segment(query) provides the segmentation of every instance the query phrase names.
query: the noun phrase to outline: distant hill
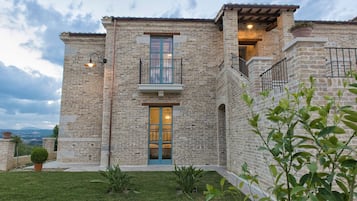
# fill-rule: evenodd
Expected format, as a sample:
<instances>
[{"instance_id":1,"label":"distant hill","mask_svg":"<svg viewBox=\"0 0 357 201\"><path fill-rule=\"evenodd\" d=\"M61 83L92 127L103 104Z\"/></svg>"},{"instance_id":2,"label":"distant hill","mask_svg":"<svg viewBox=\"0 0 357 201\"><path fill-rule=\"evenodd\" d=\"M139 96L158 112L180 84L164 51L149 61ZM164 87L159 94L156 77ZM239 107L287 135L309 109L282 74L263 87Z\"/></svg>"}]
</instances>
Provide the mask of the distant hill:
<instances>
[{"instance_id":1,"label":"distant hill","mask_svg":"<svg viewBox=\"0 0 357 201\"><path fill-rule=\"evenodd\" d=\"M51 137L53 133L52 129L40 129L32 127L28 129L26 129L24 128L19 130L13 129L0 129L0 135L2 138L2 132L7 131L12 132L12 135L15 135L20 136L25 144L37 145L41 145L42 143L42 138L47 137Z\"/></svg>"}]
</instances>

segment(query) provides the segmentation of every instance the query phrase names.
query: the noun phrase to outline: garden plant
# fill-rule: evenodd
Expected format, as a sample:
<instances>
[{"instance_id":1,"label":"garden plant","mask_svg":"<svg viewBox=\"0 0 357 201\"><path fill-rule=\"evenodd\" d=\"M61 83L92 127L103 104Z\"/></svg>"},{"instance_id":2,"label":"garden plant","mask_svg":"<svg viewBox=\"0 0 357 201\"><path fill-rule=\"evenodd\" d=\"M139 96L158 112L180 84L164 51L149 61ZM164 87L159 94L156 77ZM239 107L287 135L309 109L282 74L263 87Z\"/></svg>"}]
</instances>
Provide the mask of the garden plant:
<instances>
[{"instance_id":1,"label":"garden plant","mask_svg":"<svg viewBox=\"0 0 357 201\"><path fill-rule=\"evenodd\" d=\"M243 94L243 99L250 108L251 114L248 121L254 132L263 144L259 149L269 154L273 162L268 166L274 181L268 190L269 196L261 198L253 194L247 196L254 200L270 200L275 199L281 201L304 201L308 200L315 201L352 201L357 198L356 187L357 162L356 157L356 145L351 143L356 138L357 124L357 112L355 108L349 105L343 105L344 93L349 93L357 95L357 82L349 84L345 81L343 90L338 91L336 97L326 96L324 105L317 105L314 100L315 88L314 79L310 78L309 85L301 84L296 92L291 92L286 89L286 95L278 101L276 105L259 114L253 110L254 100L247 94ZM246 180L251 185L259 185L259 176L252 173L244 163L240 177ZM210 200L225 193L233 193L234 189L212 189L207 185L206 199ZM264 97L268 97L268 93L263 93ZM352 76L357 81L357 74ZM263 124L263 119L269 121Z\"/></svg>"}]
</instances>

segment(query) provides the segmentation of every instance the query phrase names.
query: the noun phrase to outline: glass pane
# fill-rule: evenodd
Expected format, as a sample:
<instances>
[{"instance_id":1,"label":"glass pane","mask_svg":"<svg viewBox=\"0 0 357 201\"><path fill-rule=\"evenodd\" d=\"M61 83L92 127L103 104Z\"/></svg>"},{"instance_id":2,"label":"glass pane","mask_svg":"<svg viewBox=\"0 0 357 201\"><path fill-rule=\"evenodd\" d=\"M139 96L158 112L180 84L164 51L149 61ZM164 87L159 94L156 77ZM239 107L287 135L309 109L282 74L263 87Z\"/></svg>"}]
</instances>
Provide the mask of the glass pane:
<instances>
[{"instance_id":1,"label":"glass pane","mask_svg":"<svg viewBox=\"0 0 357 201\"><path fill-rule=\"evenodd\" d=\"M168 39L163 39L163 52L166 53L172 53L172 38L166 38Z\"/></svg>"},{"instance_id":2,"label":"glass pane","mask_svg":"<svg viewBox=\"0 0 357 201\"><path fill-rule=\"evenodd\" d=\"M161 48L160 47L160 43L161 39L159 38L151 38L150 51L151 52L160 53Z\"/></svg>"},{"instance_id":3,"label":"glass pane","mask_svg":"<svg viewBox=\"0 0 357 201\"><path fill-rule=\"evenodd\" d=\"M150 124L159 124L160 108L155 107L151 107L150 110Z\"/></svg>"},{"instance_id":4,"label":"glass pane","mask_svg":"<svg viewBox=\"0 0 357 201\"><path fill-rule=\"evenodd\" d=\"M163 118L162 117L163 121L163 124L172 124L172 108L170 107L164 107L166 108L162 108L162 112Z\"/></svg>"},{"instance_id":5,"label":"glass pane","mask_svg":"<svg viewBox=\"0 0 357 201\"><path fill-rule=\"evenodd\" d=\"M162 135L162 139L163 143L171 143L172 135L172 125L163 125Z\"/></svg>"},{"instance_id":6,"label":"glass pane","mask_svg":"<svg viewBox=\"0 0 357 201\"><path fill-rule=\"evenodd\" d=\"M151 143L159 141L159 125L150 125L150 143Z\"/></svg>"},{"instance_id":7,"label":"glass pane","mask_svg":"<svg viewBox=\"0 0 357 201\"><path fill-rule=\"evenodd\" d=\"M151 68L150 71L150 83L160 83L160 68Z\"/></svg>"},{"instance_id":8,"label":"glass pane","mask_svg":"<svg viewBox=\"0 0 357 201\"><path fill-rule=\"evenodd\" d=\"M160 54L156 53L152 53L150 56L150 67L160 67Z\"/></svg>"},{"instance_id":9,"label":"glass pane","mask_svg":"<svg viewBox=\"0 0 357 201\"><path fill-rule=\"evenodd\" d=\"M159 154L158 154L159 152L159 148L157 147L159 147L157 143L150 143L149 146L149 151L150 159L159 159Z\"/></svg>"},{"instance_id":10,"label":"glass pane","mask_svg":"<svg viewBox=\"0 0 357 201\"><path fill-rule=\"evenodd\" d=\"M163 61L162 66L165 67L172 67L173 63L173 61L171 57L172 57L172 56L171 52L170 54L163 54Z\"/></svg>"},{"instance_id":11,"label":"glass pane","mask_svg":"<svg viewBox=\"0 0 357 201\"><path fill-rule=\"evenodd\" d=\"M171 143L167 144L163 144L162 147L162 159L171 159Z\"/></svg>"}]
</instances>

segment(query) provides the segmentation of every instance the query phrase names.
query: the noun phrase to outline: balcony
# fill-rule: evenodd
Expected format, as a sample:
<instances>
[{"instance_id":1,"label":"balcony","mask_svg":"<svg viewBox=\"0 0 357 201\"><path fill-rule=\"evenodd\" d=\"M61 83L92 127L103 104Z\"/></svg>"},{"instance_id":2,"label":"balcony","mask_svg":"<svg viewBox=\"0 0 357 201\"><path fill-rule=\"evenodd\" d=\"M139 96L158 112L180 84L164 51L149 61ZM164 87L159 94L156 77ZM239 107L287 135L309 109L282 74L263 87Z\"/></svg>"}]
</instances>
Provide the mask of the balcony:
<instances>
[{"instance_id":1,"label":"balcony","mask_svg":"<svg viewBox=\"0 0 357 201\"><path fill-rule=\"evenodd\" d=\"M162 96L166 93L179 93L183 90L182 77L182 59L140 59L139 64L139 83L138 88L141 92L146 93L157 93Z\"/></svg>"},{"instance_id":2,"label":"balcony","mask_svg":"<svg viewBox=\"0 0 357 201\"><path fill-rule=\"evenodd\" d=\"M284 58L276 63L270 68L264 72L260 75L261 79L262 91L277 89L281 92L284 90L284 85L289 82L288 81L287 65L286 58Z\"/></svg>"},{"instance_id":3,"label":"balcony","mask_svg":"<svg viewBox=\"0 0 357 201\"><path fill-rule=\"evenodd\" d=\"M350 72L355 71L356 71L357 67L357 48L337 48L329 47L331 48L326 48L328 52L328 58L326 58L327 62L326 64L327 68L327 72L326 76L329 77L347 77Z\"/></svg>"}]
</instances>

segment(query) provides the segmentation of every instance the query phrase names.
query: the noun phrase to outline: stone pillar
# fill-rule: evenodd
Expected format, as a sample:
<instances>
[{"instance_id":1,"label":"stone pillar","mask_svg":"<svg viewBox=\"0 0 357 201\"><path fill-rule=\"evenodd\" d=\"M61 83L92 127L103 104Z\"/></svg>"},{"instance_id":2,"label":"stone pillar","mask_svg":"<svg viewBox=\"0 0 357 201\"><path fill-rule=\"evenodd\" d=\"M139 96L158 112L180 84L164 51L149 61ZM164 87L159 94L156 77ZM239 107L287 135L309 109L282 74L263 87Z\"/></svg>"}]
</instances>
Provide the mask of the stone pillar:
<instances>
[{"instance_id":1,"label":"stone pillar","mask_svg":"<svg viewBox=\"0 0 357 201\"><path fill-rule=\"evenodd\" d=\"M48 158L49 160L57 158L56 157L56 153L54 149L55 149L55 144L56 138L45 138L41 139L43 140L42 146L47 150L49 155Z\"/></svg>"},{"instance_id":2,"label":"stone pillar","mask_svg":"<svg viewBox=\"0 0 357 201\"><path fill-rule=\"evenodd\" d=\"M13 161L15 149L15 143L12 142L11 139L0 139L0 170L2 171L6 171L12 168L13 168Z\"/></svg>"},{"instance_id":3,"label":"stone pillar","mask_svg":"<svg viewBox=\"0 0 357 201\"><path fill-rule=\"evenodd\" d=\"M102 126L102 134L100 156L100 167L107 167L108 163L109 151L109 143L110 129L111 125L110 125L112 109L112 104L111 102L113 97L112 96L113 84L116 80L112 81L113 73L115 73L115 69L113 69L113 64L114 66L116 61L113 57L113 52L115 48L112 47L115 45L114 40L114 33L115 31L117 36L119 31L117 24L114 31L114 23L118 22L113 22L111 17L103 18L102 22L107 31L106 37L105 52L105 58L107 58L107 62L104 69L104 75L103 98L103 103ZM118 40L118 37L115 38ZM117 51L116 54L117 56Z\"/></svg>"},{"instance_id":4,"label":"stone pillar","mask_svg":"<svg viewBox=\"0 0 357 201\"><path fill-rule=\"evenodd\" d=\"M272 57L253 57L247 62L246 66L247 64L249 71L249 78L251 82L251 86L250 91L252 95L255 94L257 95L258 94L262 91L261 79L260 75L265 71L271 68L273 59Z\"/></svg>"},{"instance_id":5,"label":"stone pillar","mask_svg":"<svg viewBox=\"0 0 357 201\"><path fill-rule=\"evenodd\" d=\"M239 56L238 35L238 18L237 11L235 10L226 10L224 11L223 22L223 35L224 55L224 67L226 68L231 66L232 64L232 54Z\"/></svg>"},{"instance_id":6,"label":"stone pillar","mask_svg":"<svg viewBox=\"0 0 357 201\"><path fill-rule=\"evenodd\" d=\"M310 76L315 77L325 77L326 73L326 68L325 64L326 52L324 46L327 41L327 38L311 37L299 37L293 39L290 43L286 45L283 49L286 55L287 60L289 88L296 88L300 82L308 82Z\"/></svg>"},{"instance_id":7,"label":"stone pillar","mask_svg":"<svg viewBox=\"0 0 357 201\"><path fill-rule=\"evenodd\" d=\"M286 46L293 38L293 37L289 30L292 25L293 27L294 23L294 12L292 11L283 11L277 19L277 28L279 32L279 50L283 50L281 49ZM281 59L285 56L281 54L284 52L279 52L279 59Z\"/></svg>"}]
</instances>

